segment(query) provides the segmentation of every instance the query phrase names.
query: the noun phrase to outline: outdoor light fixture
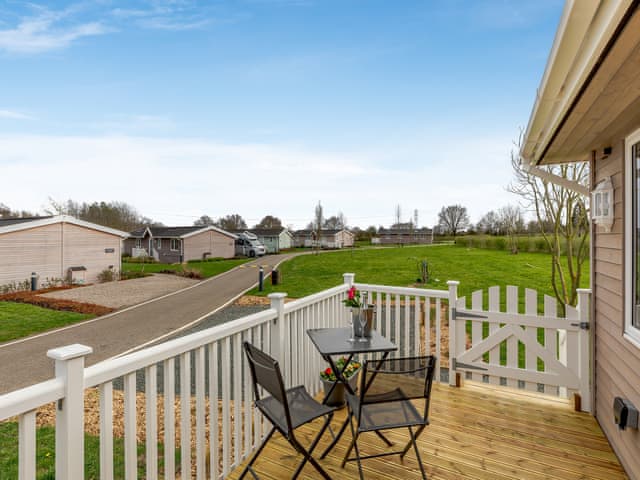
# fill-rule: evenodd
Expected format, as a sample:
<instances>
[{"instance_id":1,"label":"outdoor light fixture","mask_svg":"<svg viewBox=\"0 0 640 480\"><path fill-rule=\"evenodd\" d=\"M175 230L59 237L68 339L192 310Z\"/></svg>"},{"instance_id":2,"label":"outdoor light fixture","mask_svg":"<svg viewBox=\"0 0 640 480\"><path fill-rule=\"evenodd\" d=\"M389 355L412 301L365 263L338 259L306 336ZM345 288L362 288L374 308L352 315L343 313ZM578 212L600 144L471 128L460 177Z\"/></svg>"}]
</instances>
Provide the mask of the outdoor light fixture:
<instances>
[{"instance_id":1,"label":"outdoor light fixture","mask_svg":"<svg viewBox=\"0 0 640 480\"><path fill-rule=\"evenodd\" d=\"M592 218L595 224L603 226L606 232L610 232L612 226L614 221L613 210L614 206L613 205L614 195L613 185L611 181L611 177L607 177L596 185L595 189L591 192L592 200L591 210L592 212Z\"/></svg>"}]
</instances>

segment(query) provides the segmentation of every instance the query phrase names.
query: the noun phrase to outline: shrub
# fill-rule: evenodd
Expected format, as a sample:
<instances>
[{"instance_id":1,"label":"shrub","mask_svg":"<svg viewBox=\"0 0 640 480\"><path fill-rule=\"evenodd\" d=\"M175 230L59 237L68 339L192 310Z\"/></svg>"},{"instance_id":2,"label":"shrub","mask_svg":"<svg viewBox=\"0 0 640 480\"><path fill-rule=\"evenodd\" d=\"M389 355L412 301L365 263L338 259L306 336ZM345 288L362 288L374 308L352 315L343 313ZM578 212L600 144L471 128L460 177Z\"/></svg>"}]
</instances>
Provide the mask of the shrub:
<instances>
[{"instance_id":1,"label":"shrub","mask_svg":"<svg viewBox=\"0 0 640 480\"><path fill-rule=\"evenodd\" d=\"M128 264L129 263L158 263L153 257L145 256L141 257L131 257L127 259Z\"/></svg>"},{"instance_id":2,"label":"shrub","mask_svg":"<svg viewBox=\"0 0 640 480\"><path fill-rule=\"evenodd\" d=\"M182 276L187 278L198 279L202 279L204 278L200 270L188 266L184 266L182 270L176 272L177 275Z\"/></svg>"},{"instance_id":3,"label":"shrub","mask_svg":"<svg viewBox=\"0 0 640 480\"><path fill-rule=\"evenodd\" d=\"M140 271L122 271L120 274L120 280L126 280L147 277L153 275L150 273L148 273Z\"/></svg>"},{"instance_id":4,"label":"shrub","mask_svg":"<svg viewBox=\"0 0 640 480\"><path fill-rule=\"evenodd\" d=\"M110 282L114 281L117 277L116 271L112 269L104 269L98 274L97 278L99 283L103 283Z\"/></svg>"},{"instance_id":5,"label":"shrub","mask_svg":"<svg viewBox=\"0 0 640 480\"><path fill-rule=\"evenodd\" d=\"M225 258L221 257L210 257L205 259L199 260L189 260L185 263L189 264L207 262L216 262L225 260Z\"/></svg>"},{"instance_id":6,"label":"shrub","mask_svg":"<svg viewBox=\"0 0 640 480\"><path fill-rule=\"evenodd\" d=\"M534 243L535 247L535 251L540 252L544 252L548 251L548 246L544 238L539 237L535 239Z\"/></svg>"},{"instance_id":7,"label":"shrub","mask_svg":"<svg viewBox=\"0 0 640 480\"><path fill-rule=\"evenodd\" d=\"M158 273L165 274L173 274L173 275L177 274L177 271L174 269L161 269L163 270L159 270Z\"/></svg>"},{"instance_id":8,"label":"shrub","mask_svg":"<svg viewBox=\"0 0 640 480\"><path fill-rule=\"evenodd\" d=\"M497 237L495 240L495 249L500 250L506 250L507 246L507 242L505 238L501 237Z\"/></svg>"},{"instance_id":9,"label":"shrub","mask_svg":"<svg viewBox=\"0 0 640 480\"><path fill-rule=\"evenodd\" d=\"M30 280L28 279L21 282L13 282L6 284L0 286L0 294L12 293L21 291L30 290L31 286Z\"/></svg>"}]
</instances>

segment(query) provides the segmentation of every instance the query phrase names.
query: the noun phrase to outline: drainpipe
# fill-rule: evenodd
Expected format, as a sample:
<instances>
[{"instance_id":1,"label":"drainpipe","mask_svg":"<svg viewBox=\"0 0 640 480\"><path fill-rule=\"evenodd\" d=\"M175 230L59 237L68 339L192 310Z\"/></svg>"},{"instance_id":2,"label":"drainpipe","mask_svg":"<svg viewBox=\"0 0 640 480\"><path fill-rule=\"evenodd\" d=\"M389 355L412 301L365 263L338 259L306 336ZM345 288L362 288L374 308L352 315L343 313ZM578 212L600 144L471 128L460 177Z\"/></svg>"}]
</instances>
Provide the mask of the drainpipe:
<instances>
[{"instance_id":1,"label":"drainpipe","mask_svg":"<svg viewBox=\"0 0 640 480\"><path fill-rule=\"evenodd\" d=\"M596 230L593 222L590 222L590 285L591 292L590 303L590 322L592 329L590 332L590 372L591 394L591 413L596 418L597 412L596 391L597 385L595 376L596 372L595 368L596 342L595 313L596 309L594 300L595 296L595 247L594 234ZM591 152L590 171L590 186L595 185L595 173L596 151Z\"/></svg>"}]
</instances>

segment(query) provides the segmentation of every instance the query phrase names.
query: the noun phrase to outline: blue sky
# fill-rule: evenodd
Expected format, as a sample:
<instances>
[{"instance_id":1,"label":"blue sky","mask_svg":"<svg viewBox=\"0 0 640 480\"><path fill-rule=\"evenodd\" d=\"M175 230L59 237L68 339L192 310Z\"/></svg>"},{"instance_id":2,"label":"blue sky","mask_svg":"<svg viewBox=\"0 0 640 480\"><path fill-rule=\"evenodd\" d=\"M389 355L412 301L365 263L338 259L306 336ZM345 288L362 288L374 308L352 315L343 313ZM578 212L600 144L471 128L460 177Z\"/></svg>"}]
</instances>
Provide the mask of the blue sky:
<instances>
[{"instance_id":1,"label":"blue sky","mask_svg":"<svg viewBox=\"0 0 640 480\"><path fill-rule=\"evenodd\" d=\"M314 206L320 199L329 215L342 211L352 225L390 224L397 203L408 218L418 208L421 224L432 225L441 206L457 202L467 206L474 222L489 210L518 201L504 190L511 177L509 157L513 139L526 124L562 10L562 2L555 0L418 1L336 0L244 0L195 3L187 1L117 2L98 0L92 2L39 4L7 1L0 4L0 201L14 208L37 210L47 204L48 197L81 201L116 200L132 203L141 213L169 224L189 224L200 215L242 214L251 223L270 213L300 227L312 219Z\"/></svg>"}]
</instances>

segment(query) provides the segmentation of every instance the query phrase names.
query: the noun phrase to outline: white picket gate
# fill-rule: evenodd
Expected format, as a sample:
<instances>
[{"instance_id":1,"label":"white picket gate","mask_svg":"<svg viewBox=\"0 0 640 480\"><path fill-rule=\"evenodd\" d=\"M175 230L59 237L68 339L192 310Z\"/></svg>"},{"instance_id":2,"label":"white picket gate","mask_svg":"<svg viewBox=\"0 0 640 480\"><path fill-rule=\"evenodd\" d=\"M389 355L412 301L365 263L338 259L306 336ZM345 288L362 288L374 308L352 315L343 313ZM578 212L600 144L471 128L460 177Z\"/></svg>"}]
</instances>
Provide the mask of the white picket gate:
<instances>
[{"instance_id":1,"label":"white picket gate","mask_svg":"<svg viewBox=\"0 0 640 480\"><path fill-rule=\"evenodd\" d=\"M506 286L506 311L501 311L500 287L488 288L488 309L483 306L484 292L480 290L471 294L471 308L467 308L466 297L457 298L451 316L450 348L452 372L449 383L455 384L455 372L464 373L468 379L567 397L571 394L579 394L581 398L581 409L589 412L591 408L589 337L589 289L578 290L579 302L577 307L566 306L566 317L558 317L556 299L544 295L544 311L541 316L538 311L538 293L528 288L524 292L524 313L519 311L519 292L517 287Z\"/></svg>"}]
</instances>

